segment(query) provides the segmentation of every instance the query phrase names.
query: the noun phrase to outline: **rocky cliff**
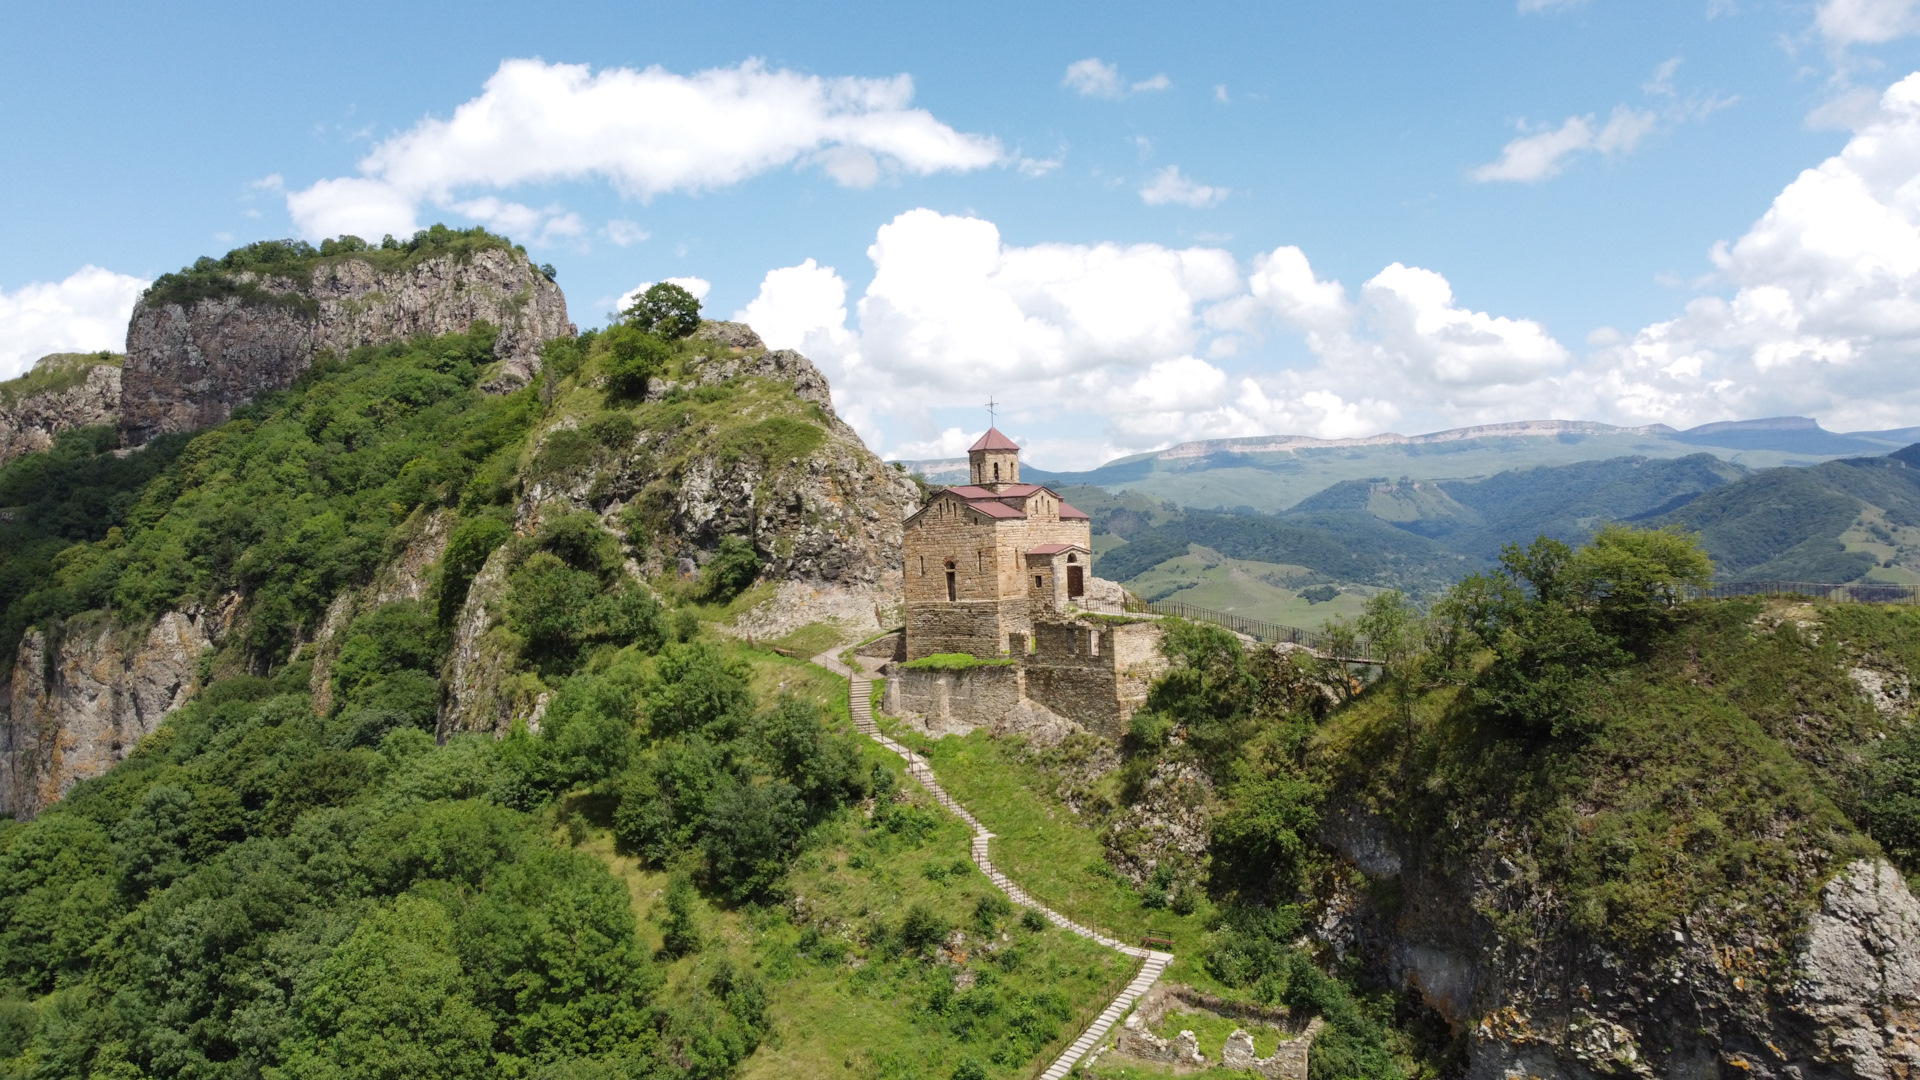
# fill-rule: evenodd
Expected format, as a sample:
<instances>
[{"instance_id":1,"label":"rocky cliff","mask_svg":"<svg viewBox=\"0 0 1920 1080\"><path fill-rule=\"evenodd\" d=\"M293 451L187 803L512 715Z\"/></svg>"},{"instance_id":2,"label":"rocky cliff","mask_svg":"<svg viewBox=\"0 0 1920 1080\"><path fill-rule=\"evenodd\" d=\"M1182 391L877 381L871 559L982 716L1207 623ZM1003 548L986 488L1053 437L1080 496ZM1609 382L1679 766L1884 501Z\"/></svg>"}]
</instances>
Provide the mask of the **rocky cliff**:
<instances>
[{"instance_id":1,"label":"rocky cliff","mask_svg":"<svg viewBox=\"0 0 1920 1080\"><path fill-rule=\"evenodd\" d=\"M59 432L81 427L114 423L117 419L121 385L121 357L108 353L89 354L54 354L41 358L27 375L0 384L0 465L20 455L50 448Z\"/></svg>"},{"instance_id":2,"label":"rocky cliff","mask_svg":"<svg viewBox=\"0 0 1920 1080\"><path fill-rule=\"evenodd\" d=\"M503 245L439 255L414 262L377 258L382 252L356 252L300 261L292 271L202 269L195 278L157 284L137 305L129 325L120 424L124 444L138 445L161 433L196 429L224 421L235 408L266 392L288 388L319 353L464 330L483 320L500 328L495 350L501 362L489 385L504 389L524 384L538 367L541 347L552 338L574 335L561 289L517 250Z\"/></svg>"},{"instance_id":3,"label":"rocky cliff","mask_svg":"<svg viewBox=\"0 0 1920 1080\"><path fill-rule=\"evenodd\" d=\"M0 699L0 812L22 820L32 818L82 780L104 774L198 688L199 660L230 624L239 603L236 596L216 610L195 609L166 613L144 631L127 629L105 616L73 621L53 632L31 629L23 641Z\"/></svg>"},{"instance_id":4,"label":"rocky cliff","mask_svg":"<svg viewBox=\"0 0 1920 1080\"><path fill-rule=\"evenodd\" d=\"M1463 1036L1468 1080L1596 1080L1601 1077L1904 1080L1920 1075L1920 906L1899 873L1882 859L1857 859L1826 883L1797 940L1710 929L1705 918L1685 919L1663 939L1634 949L1554 927L1552 890L1519 866L1493 855L1451 872L1440 869L1419 844L1363 811L1351 808L1333 821L1327 836L1356 875L1332 875L1318 932L1340 954L1415 992Z\"/></svg>"},{"instance_id":5,"label":"rocky cliff","mask_svg":"<svg viewBox=\"0 0 1920 1080\"><path fill-rule=\"evenodd\" d=\"M860 637L893 623L899 603L901 526L919 491L909 477L879 460L834 412L827 380L807 358L790 350L769 351L749 327L709 321L692 339L690 354L652 382L642 400L617 412L623 422L597 411L603 394L589 368L575 385L560 388L553 422L530 440L515 528L524 536L549 514L587 509L632 543L632 572L655 579L694 578L724 538L747 538L763 561L760 580L773 588L764 601L734 616L731 630L761 638L777 637L810 623L831 622ZM501 642L488 640L507 586L504 548L478 573L456 627L442 730L497 730L538 708L539 697L515 681Z\"/></svg>"}]
</instances>

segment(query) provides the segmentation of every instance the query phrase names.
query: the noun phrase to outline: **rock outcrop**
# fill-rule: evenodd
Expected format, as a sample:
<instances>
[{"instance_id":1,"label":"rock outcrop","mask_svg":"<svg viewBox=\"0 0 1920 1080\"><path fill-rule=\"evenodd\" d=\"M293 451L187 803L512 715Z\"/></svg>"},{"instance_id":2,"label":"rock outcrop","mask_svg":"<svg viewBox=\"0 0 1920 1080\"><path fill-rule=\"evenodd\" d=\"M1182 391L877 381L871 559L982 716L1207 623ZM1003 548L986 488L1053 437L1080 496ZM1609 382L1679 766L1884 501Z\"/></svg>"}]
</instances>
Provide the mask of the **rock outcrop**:
<instances>
[{"instance_id":1,"label":"rock outcrop","mask_svg":"<svg viewBox=\"0 0 1920 1080\"><path fill-rule=\"evenodd\" d=\"M516 531L530 535L550 513L591 510L616 534L630 534L625 515L637 509L647 521L648 538L630 569L643 576L693 577L725 537L748 537L763 560L762 581L776 585L771 598L741 614L733 631L765 640L813 622L832 622L860 638L896 623L900 602L901 526L919 493L911 478L881 462L834 412L827 380L807 358L793 351L767 351L754 331L740 324L708 322L694 336L704 350L672 378L655 380L645 398L655 403L726 384L750 416L732 420L800 420L821 429L823 437L800 457L741 452L726 431L676 426L637 429L630 444L601 452L592 465L528 481L516 512ZM540 695L516 675L497 624L506 586L504 551L497 551L475 578L456 626L440 733L477 730L501 732L539 707ZM579 420L563 420L535 439L548 440Z\"/></svg>"},{"instance_id":2,"label":"rock outcrop","mask_svg":"<svg viewBox=\"0 0 1920 1080\"><path fill-rule=\"evenodd\" d=\"M161 433L196 429L225 421L234 409L264 393L288 388L322 350L343 352L357 347L466 330L481 320L500 327L495 349L501 363L488 385L501 390L524 384L538 368L542 345L553 338L574 335L562 291L521 253L504 247L427 259L400 271L383 272L368 257L334 256L314 266L306 280L239 272L230 277L234 290L181 304L142 297L129 324L120 423L124 443L136 446Z\"/></svg>"},{"instance_id":3,"label":"rock outcrop","mask_svg":"<svg viewBox=\"0 0 1920 1080\"><path fill-rule=\"evenodd\" d=\"M1332 874L1333 891L1323 898L1318 933L1337 953L1418 994L1466 1040L1468 1080L1595 1080L1600 1077L1693 1078L1740 1076L1763 1080L1906 1080L1920 1076L1920 906L1897 871L1882 860L1856 860L1831 878L1798 941L1779 942L1750 935L1720 939L1691 917L1659 940L1631 950L1557 928L1546 913L1552 902L1523 869L1492 854L1463 869L1442 872L1415 844L1366 811L1354 808L1330 815L1322 836L1370 886L1356 888L1353 875ZM1790 961L1793 979L1783 984L1780 961ZM1525 935L1511 932L1516 924L1535 928Z\"/></svg>"},{"instance_id":4,"label":"rock outcrop","mask_svg":"<svg viewBox=\"0 0 1920 1080\"><path fill-rule=\"evenodd\" d=\"M121 387L120 358L111 354L53 354L40 359L26 376L0 384L0 465L20 455L50 449L59 433L76 428L114 423L118 415Z\"/></svg>"},{"instance_id":5,"label":"rock outcrop","mask_svg":"<svg viewBox=\"0 0 1920 1080\"><path fill-rule=\"evenodd\" d=\"M197 689L198 660L228 626L238 605L237 597L219 609L168 612L143 631L126 629L109 618L69 623L52 640L39 628L25 634L0 703L0 813L27 820L64 795L76 782L105 773Z\"/></svg>"}]
</instances>

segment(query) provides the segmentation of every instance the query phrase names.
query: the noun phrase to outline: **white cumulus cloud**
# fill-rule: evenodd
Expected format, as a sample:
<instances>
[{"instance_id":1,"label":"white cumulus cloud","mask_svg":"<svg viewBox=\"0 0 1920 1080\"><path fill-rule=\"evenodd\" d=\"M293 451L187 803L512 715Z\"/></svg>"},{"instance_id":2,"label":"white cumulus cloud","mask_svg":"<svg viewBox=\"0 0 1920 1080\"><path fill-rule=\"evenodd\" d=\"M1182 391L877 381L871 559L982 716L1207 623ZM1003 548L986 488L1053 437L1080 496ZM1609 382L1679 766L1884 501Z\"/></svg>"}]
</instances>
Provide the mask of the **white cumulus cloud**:
<instances>
[{"instance_id":1,"label":"white cumulus cloud","mask_svg":"<svg viewBox=\"0 0 1920 1080\"><path fill-rule=\"evenodd\" d=\"M1910 425L1920 413L1920 179L1920 75L1915 73L1886 90L1876 115L1863 123L1840 153L1794 179L1746 234L1713 254L1721 274L1736 287L1732 297L1706 296L1694 301L1675 319L1654 324L1607 353L1606 387L1641 413L1697 421L1782 412L1817 414L1831 426L1861 428Z\"/></svg>"},{"instance_id":2,"label":"white cumulus cloud","mask_svg":"<svg viewBox=\"0 0 1920 1080\"><path fill-rule=\"evenodd\" d=\"M704 301L711 290L711 282L705 279L690 277L670 277L663 279L667 283L677 285L683 288L697 300ZM641 297L647 290L655 285L655 281L644 281L620 296L616 302L615 312L623 312Z\"/></svg>"},{"instance_id":3,"label":"white cumulus cloud","mask_svg":"<svg viewBox=\"0 0 1920 1080\"><path fill-rule=\"evenodd\" d=\"M1060 85L1084 97L1108 99L1117 99L1129 93L1149 93L1169 89L1172 84L1170 78L1163 73L1130 83L1123 79L1118 66L1095 57L1090 57L1068 64Z\"/></svg>"},{"instance_id":4,"label":"white cumulus cloud","mask_svg":"<svg viewBox=\"0 0 1920 1080\"><path fill-rule=\"evenodd\" d=\"M56 352L120 351L125 348L127 322L138 297L150 282L87 264L60 282L34 282L11 291L0 290L0 379L14 378L28 370L39 357Z\"/></svg>"},{"instance_id":5,"label":"white cumulus cloud","mask_svg":"<svg viewBox=\"0 0 1920 1080\"><path fill-rule=\"evenodd\" d=\"M1650 111L1623 106L1616 107L1606 123L1597 127L1594 116L1570 117L1557 128L1519 137L1506 144L1499 159L1474 169L1473 179L1483 182L1533 182L1559 175L1568 157L1585 152L1597 152L1608 155L1631 152L1656 127L1657 117Z\"/></svg>"},{"instance_id":6,"label":"white cumulus cloud","mask_svg":"<svg viewBox=\"0 0 1920 1080\"><path fill-rule=\"evenodd\" d=\"M1920 31L1920 0L1823 0L1816 11L1816 27L1829 43L1842 47L1855 44L1879 44Z\"/></svg>"},{"instance_id":7,"label":"white cumulus cloud","mask_svg":"<svg viewBox=\"0 0 1920 1080\"><path fill-rule=\"evenodd\" d=\"M1148 205L1178 204L1194 208L1204 208L1217 205L1229 196L1228 189L1199 183L1181 172L1177 166L1170 165L1158 171L1139 191L1140 198Z\"/></svg>"},{"instance_id":8,"label":"white cumulus cloud","mask_svg":"<svg viewBox=\"0 0 1920 1080\"><path fill-rule=\"evenodd\" d=\"M818 167L843 185L868 187L887 174L976 170L1004 161L997 139L957 131L913 106L912 78L828 78L769 68L757 59L683 76L656 66L639 70L515 59L503 62L476 98L461 104L448 119L429 118L380 144L360 164L360 176L323 180L286 196L296 227L307 237L411 231L422 202L457 210L461 192L567 180L601 179L634 198L719 188L780 167ZM568 236L570 214L551 207L530 220L541 235Z\"/></svg>"}]
</instances>

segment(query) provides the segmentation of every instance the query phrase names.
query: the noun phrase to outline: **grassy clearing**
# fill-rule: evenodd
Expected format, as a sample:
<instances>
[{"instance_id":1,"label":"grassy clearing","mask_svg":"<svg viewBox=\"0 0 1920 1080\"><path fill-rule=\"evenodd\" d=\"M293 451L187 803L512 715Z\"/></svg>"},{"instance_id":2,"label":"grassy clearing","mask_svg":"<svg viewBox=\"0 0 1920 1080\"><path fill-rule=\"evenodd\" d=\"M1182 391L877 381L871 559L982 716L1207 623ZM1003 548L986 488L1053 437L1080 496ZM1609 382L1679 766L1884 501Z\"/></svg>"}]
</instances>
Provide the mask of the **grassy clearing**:
<instances>
[{"instance_id":1,"label":"grassy clearing","mask_svg":"<svg viewBox=\"0 0 1920 1080\"><path fill-rule=\"evenodd\" d=\"M1162 1023L1152 1030L1157 1036L1172 1040L1182 1029L1195 1032L1200 1052L1211 1061L1219 1061L1228 1038L1234 1031L1245 1029L1253 1038L1256 1057L1271 1056L1284 1038L1291 1038L1275 1026L1220 1016L1210 1012L1176 1008L1168 1011Z\"/></svg>"},{"instance_id":2,"label":"grassy clearing","mask_svg":"<svg viewBox=\"0 0 1920 1080\"><path fill-rule=\"evenodd\" d=\"M822 622L809 624L768 643L779 647L793 651L804 657L811 657L830 650L847 642L851 636L843 627L836 623Z\"/></svg>"},{"instance_id":3,"label":"grassy clearing","mask_svg":"<svg viewBox=\"0 0 1920 1080\"><path fill-rule=\"evenodd\" d=\"M1357 618L1373 589L1347 586L1334 599L1313 603L1301 597L1298 590L1319 576L1301 567L1239 559L1226 559L1208 550L1165 561L1126 582L1128 588L1140 596L1176 601L1253 618L1313 629L1335 618Z\"/></svg>"},{"instance_id":4,"label":"grassy clearing","mask_svg":"<svg viewBox=\"0 0 1920 1080\"><path fill-rule=\"evenodd\" d=\"M1047 795L1053 783L1022 758L1016 743L977 731L963 738L927 739L894 722L881 721L887 733L928 756L943 787L974 814L995 836L990 848L996 864L1033 896L1069 917L1124 941L1137 941L1150 930L1172 934L1177 958L1167 977L1225 995L1232 992L1208 976L1198 963L1198 947L1204 938L1208 912L1204 907L1187 916L1146 907L1132 885L1109 869L1099 835L1066 806Z\"/></svg>"}]
</instances>

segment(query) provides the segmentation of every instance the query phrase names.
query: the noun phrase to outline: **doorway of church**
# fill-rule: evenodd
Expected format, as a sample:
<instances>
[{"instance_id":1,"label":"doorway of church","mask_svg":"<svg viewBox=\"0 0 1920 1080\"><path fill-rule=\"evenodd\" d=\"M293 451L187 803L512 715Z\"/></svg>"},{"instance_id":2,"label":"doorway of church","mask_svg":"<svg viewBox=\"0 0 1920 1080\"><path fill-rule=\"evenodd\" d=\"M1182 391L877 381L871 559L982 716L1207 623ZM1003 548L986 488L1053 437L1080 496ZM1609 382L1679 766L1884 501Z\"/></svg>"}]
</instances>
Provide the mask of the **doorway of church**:
<instances>
[{"instance_id":1,"label":"doorway of church","mask_svg":"<svg viewBox=\"0 0 1920 1080\"><path fill-rule=\"evenodd\" d=\"M1083 572L1083 567L1076 565L1069 565L1067 569L1068 579L1068 598L1075 599L1082 597L1085 592Z\"/></svg>"}]
</instances>

